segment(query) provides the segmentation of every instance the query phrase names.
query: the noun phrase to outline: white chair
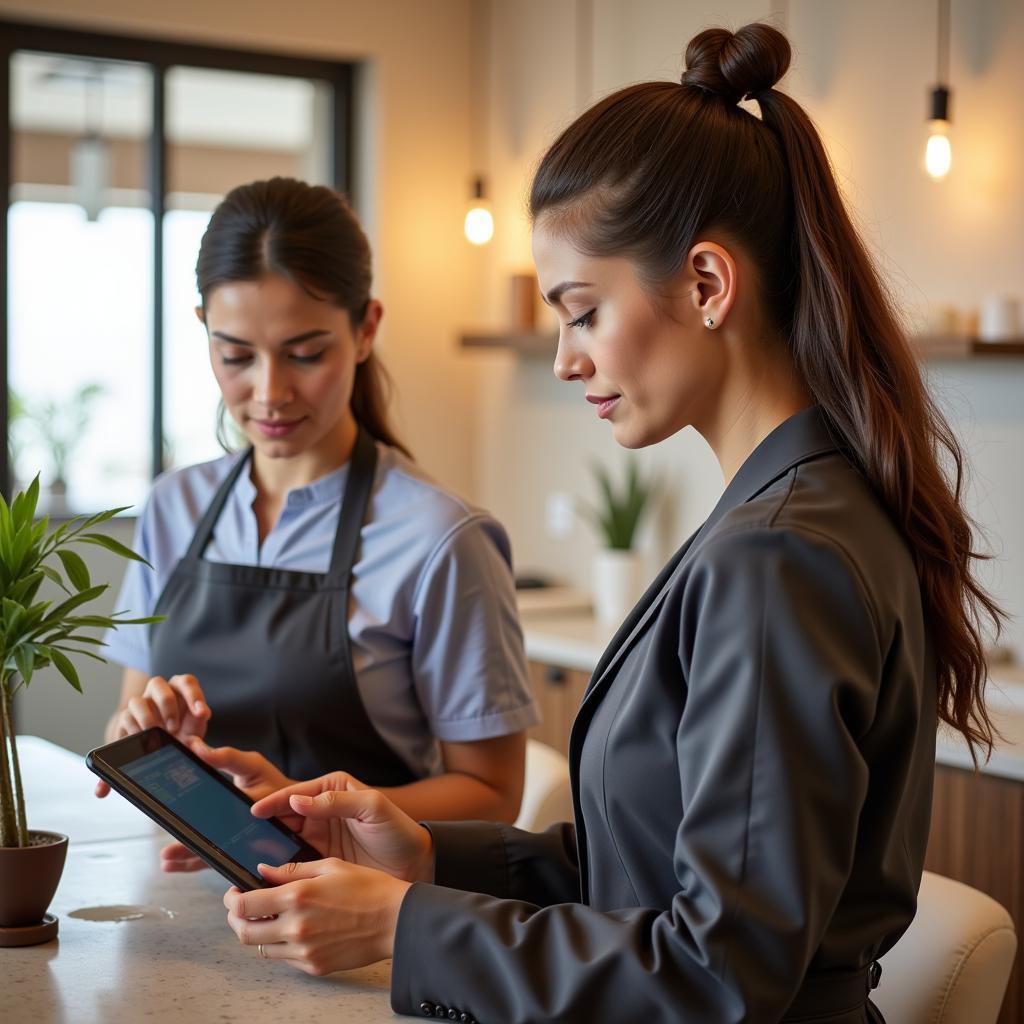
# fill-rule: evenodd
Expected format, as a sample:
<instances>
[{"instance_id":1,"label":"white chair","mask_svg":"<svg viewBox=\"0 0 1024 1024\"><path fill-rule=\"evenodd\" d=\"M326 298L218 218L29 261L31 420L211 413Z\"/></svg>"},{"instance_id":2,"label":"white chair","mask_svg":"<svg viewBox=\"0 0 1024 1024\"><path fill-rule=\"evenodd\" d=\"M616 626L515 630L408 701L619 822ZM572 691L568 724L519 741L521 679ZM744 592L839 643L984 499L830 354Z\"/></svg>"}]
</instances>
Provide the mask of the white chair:
<instances>
[{"instance_id":1,"label":"white chair","mask_svg":"<svg viewBox=\"0 0 1024 1024\"><path fill-rule=\"evenodd\" d=\"M882 972L880 983L871 996L889 1024L993 1024L997 1020L1016 952L1017 940L1012 919L1005 909L992 898L968 885L925 871L919 893L917 916L899 942L880 961Z\"/></svg>"},{"instance_id":2,"label":"white chair","mask_svg":"<svg viewBox=\"0 0 1024 1024\"><path fill-rule=\"evenodd\" d=\"M524 788L520 812L514 826L521 829L538 832L557 822L573 820L573 813L568 762L565 756L553 748L537 740L529 739L527 743Z\"/></svg>"}]
</instances>

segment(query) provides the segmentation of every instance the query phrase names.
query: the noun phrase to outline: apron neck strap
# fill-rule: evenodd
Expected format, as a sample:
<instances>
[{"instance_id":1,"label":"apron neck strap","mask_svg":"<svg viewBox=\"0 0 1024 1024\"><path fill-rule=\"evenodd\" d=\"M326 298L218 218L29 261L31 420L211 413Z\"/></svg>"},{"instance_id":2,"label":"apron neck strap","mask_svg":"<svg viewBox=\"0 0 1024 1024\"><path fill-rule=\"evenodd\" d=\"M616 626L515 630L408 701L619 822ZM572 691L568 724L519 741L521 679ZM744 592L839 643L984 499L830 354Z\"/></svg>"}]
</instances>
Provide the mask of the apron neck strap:
<instances>
[{"instance_id":1,"label":"apron neck strap","mask_svg":"<svg viewBox=\"0 0 1024 1024\"><path fill-rule=\"evenodd\" d=\"M331 576L342 576L346 584L355 563L362 525L365 520L376 473L377 459L377 449L373 437L360 424L350 463L329 570Z\"/></svg>"},{"instance_id":2,"label":"apron neck strap","mask_svg":"<svg viewBox=\"0 0 1024 1024\"><path fill-rule=\"evenodd\" d=\"M212 535L213 529L234 486L242 472L251 462L253 448L249 447L240 457L218 489L195 531L185 558L191 561L200 561Z\"/></svg>"}]
</instances>

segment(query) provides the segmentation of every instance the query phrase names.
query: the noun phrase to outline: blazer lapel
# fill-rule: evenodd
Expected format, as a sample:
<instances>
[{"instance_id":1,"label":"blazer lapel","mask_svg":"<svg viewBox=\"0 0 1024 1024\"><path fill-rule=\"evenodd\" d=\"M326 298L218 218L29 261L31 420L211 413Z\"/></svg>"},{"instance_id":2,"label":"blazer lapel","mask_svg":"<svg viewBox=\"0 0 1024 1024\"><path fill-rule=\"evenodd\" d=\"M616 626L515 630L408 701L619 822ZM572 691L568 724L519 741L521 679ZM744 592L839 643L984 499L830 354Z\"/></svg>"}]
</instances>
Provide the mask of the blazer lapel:
<instances>
[{"instance_id":1,"label":"blazer lapel","mask_svg":"<svg viewBox=\"0 0 1024 1024\"><path fill-rule=\"evenodd\" d=\"M591 677L581 705L581 709L590 701L602 682L619 662L663 601L668 589L669 582L698 534L694 533L659 573L640 600L618 629L602 655Z\"/></svg>"},{"instance_id":2,"label":"blazer lapel","mask_svg":"<svg viewBox=\"0 0 1024 1024\"><path fill-rule=\"evenodd\" d=\"M671 580L691 552L695 553L700 544L729 510L753 498L797 463L834 452L838 448L819 407L813 406L796 413L768 435L742 465L725 490L709 517L672 557L616 632L594 670L572 730L574 735L586 709L596 701L608 676L619 663L663 601Z\"/></svg>"}]
</instances>

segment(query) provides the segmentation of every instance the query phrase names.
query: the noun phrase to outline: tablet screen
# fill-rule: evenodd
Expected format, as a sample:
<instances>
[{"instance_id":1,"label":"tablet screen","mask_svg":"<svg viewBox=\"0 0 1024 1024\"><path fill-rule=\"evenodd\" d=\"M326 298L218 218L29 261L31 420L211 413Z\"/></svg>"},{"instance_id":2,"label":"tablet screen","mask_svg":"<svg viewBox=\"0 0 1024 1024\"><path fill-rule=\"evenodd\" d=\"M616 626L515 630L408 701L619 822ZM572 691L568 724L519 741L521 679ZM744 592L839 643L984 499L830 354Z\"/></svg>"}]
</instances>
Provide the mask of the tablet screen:
<instances>
[{"instance_id":1,"label":"tablet screen","mask_svg":"<svg viewBox=\"0 0 1024 1024\"><path fill-rule=\"evenodd\" d=\"M258 878L257 864L265 863L277 866L291 860L302 847L269 822L252 816L249 804L237 797L231 790L191 762L187 756L173 746L166 746L120 766L120 771L131 778L136 784Z\"/></svg>"}]
</instances>

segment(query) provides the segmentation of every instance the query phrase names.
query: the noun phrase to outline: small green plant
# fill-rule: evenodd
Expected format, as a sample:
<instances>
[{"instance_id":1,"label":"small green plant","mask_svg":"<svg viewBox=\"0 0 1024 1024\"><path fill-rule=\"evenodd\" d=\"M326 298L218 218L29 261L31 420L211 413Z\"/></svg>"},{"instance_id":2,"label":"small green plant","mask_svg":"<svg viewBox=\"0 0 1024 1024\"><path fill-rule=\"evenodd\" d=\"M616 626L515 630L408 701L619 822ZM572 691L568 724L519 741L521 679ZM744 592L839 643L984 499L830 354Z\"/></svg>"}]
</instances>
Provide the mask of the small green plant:
<instances>
[{"instance_id":1,"label":"small green plant","mask_svg":"<svg viewBox=\"0 0 1024 1024\"><path fill-rule=\"evenodd\" d=\"M106 392L104 386L95 382L82 385L67 398L62 400L50 399L34 404L26 404L24 413L47 448L53 463L53 482L61 485L67 482L67 471L71 455L87 431L94 403Z\"/></svg>"},{"instance_id":2,"label":"small green plant","mask_svg":"<svg viewBox=\"0 0 1024 1024\"><path fill-rule=\"evenodd\" d=\"M106 661L94 650L105 643L82 630L114 628L120 625L158 622L161 617L127 618L119 611L110 616L82 614L84 606L97 599L109 586L92 584L86 563L70 545L96 544L122 557L145 562L137 553L107 535L92 532L93 528L128 508L116 508L87 517L77 517L48 532L49 519L34 520L39 493L38 474L29 487L15 496L10 506L0 495L0 847L23 847L29 845L24 798L12 718L13 697L40 669L52 664L73 688L81 692L81 684L72 658L85 657ZM58 603L36 599L41 585L48 578L68 596Z\"/></svg>"},{"instance_id":3,"label":"small green plant","mask_svg":"<svg viewBox=\"0 0 1024 1024\"><path fill-rule=\"evenodd\" d=\"M621 491L614 486L606 469L599 464L594 463L593 472L599 487L600 500L597 506L583 505L583 511L599 530L608 549L617 550L632 550L636 530L657 488L657 482L653 479L642 479L635 460L630 460L627 465L625 486Z\"/></svg>"}]
</instances>

